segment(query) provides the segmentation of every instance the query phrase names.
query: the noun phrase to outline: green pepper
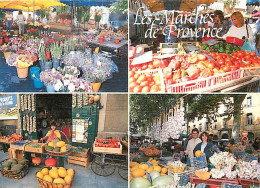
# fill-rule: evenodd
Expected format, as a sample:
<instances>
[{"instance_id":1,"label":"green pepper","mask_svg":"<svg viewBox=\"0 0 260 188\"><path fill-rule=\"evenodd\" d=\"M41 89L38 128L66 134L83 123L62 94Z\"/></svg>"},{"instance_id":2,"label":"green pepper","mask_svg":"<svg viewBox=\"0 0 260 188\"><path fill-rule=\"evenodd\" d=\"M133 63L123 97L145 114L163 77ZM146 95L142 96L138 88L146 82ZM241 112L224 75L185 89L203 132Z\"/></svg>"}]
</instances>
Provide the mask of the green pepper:
<instances>
[{"instance_id":1,"label":"green pepper","mask_svg":"<svg viewBox=\"0 0 260 188\"><path fill-rule=\"evenodd\" d=\"M220 47L218 52L220 53L224 53L224 48L222 47Z\"/></svg>"}]
</instances>

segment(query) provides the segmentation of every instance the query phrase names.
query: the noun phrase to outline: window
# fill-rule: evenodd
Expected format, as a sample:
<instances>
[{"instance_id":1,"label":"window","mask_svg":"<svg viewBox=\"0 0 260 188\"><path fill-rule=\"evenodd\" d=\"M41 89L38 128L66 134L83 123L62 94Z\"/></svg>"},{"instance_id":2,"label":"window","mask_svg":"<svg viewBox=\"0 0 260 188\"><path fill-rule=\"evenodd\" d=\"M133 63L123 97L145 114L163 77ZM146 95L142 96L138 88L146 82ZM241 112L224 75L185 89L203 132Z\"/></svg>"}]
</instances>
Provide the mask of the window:
<instances>
[{"instance_id":1,"label":"window","mask_svg":"<svg viewBox=\"0 0 260 188\"><path fill-rule=\"evenodd\" d=\"M227 128L227 121L225 120L223 120L223 128Z\"/></svg>"},{"instance_id":2,"label":"window","mask_svg":"<svg viewBox=\"0 0 260 188\"><path fill-rule=\"evenodd\" d=\"M251 97L247 97L247 106L252 106L252 98Z\"/></svg>"},{"instance_id":3,"label":"window","mask_svg":"<svg viewBox=\"0 0 260 188\"><path fill-rule=\"evenodd\" d=\"M247 125L252 125L253 123L253 118L252 113L247 113Z\"/></svg>"}]
</instances>

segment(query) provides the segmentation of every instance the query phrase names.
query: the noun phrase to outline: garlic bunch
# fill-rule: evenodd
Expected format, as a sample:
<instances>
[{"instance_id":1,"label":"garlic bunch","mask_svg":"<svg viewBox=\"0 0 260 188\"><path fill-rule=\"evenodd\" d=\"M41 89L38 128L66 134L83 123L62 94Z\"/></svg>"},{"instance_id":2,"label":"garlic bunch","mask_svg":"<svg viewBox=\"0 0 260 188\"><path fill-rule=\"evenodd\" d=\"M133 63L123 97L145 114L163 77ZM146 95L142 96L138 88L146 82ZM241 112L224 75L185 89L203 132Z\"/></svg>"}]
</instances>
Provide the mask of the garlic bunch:
<instances>
[{"instance_id":1,"label":"garlic bunch","mask_svg":"<svg viewBox=\"0 0 260 188\"><path fill-rule=\"evenodd\" d=\"M222 169L226 166L228 167L230 171L232 170L234 166L237 162L235 158L232 156L234 155L232 155L227 152L218 152L220 153L215 153L209 158L210 162L214 165L216 169Z\"/></svg>"},{"instance_id":2,"label":"garlic bunch","mask_svg":"<svg viewBox=\"0 0 260 188\"><path fill-rule=\"evenodd\" d=\"M204 168L196 170L202 173L205 172L208 172L208 167L206 167Z\"/></svg>"},{"instance_id":3,"label":"garlic bunch","mask_svg":"<svg viewBox=\"0 0 260 188\"><path fill-rule=\"evenodd\" d=\"M223 168L222 170L218 169L213 169L212 168L211 173L212 178L216 179L220 179L224 177L225 175Z\"/></svg>"},{"instance_id":4,"label":"garlic bunch","mask_svg":"<svg viewBox=\"0 0 260 188\"><path fill-rule=\"evenodd\" d=\"M185 164L180 161L169 161L168 164L170 164L172 166L180 166L187 165Z\"/></svg>"},{"instance_id":5,"label":"garlic bunch","mask_svg":"<svg viewBox=\"0 0 260 188\"><path fill-rule=\"evenodd\" d=\"M238 161L240 162L236 165L239 167L238 176L238 177L246 179L256 179L260 180L259 173L260 175L260 164L255 160L251 161L253 162Z\"/></svg>"}]
</instances>

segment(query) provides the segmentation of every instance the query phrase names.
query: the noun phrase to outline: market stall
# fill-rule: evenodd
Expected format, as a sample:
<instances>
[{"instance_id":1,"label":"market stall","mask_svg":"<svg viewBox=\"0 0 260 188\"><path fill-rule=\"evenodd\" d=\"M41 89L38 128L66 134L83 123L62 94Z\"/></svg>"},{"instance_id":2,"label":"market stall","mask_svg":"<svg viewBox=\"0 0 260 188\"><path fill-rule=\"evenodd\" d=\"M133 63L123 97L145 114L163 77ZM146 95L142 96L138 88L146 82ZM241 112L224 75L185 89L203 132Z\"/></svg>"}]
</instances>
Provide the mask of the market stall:
<instances>
[{"instance_id":1,"label":"market stall","mask_svg":"<svg viewBox=\"0 0 260 188\"><path fill-rule=\"evenodd\" d=\"M1 31L1 50L4 54L8 67L1 62L4 71L14 73L16 70L10 67L17 67L17 78L12 79L12 83L24 83L24 88L28 87L27 91L56 92L72 92L76 91L93 92L98 92L101 84L109 79L113 78L107 84L119 91L127 90L126 84L121 84L127 80L127 78L124 73L126 64L121 62L127 59L126 47L127 45L127 33L124 27L115 27L109 23L109 9L106 7L96 7L95 11L90 7L77 7L69 8L64 4L55 1L53 5L50 3L41 6L39 3L31 4L27 2L22 5L27 6L33 6L34 10L40 9L41 14L38 19L33 19L34 22L28 22L25 28L25 34L17 36L18 26L15 21L11 27L15 30L11 32ZM68 24L69 16L71 20L70 10L77 14L77 22ZM80 27L83 22L87 25L93 22L94 26L100 22L100 27ZM48 13L45 7L58 6L57 13L54 9ZM3 5L2 8L10 9L14 4ZM52 28L51 25L59 26L59 32ZM46 75L51 76L52 80L43 79ZM20 91L19 87L13 87L14 91ZM102 21L103 17L108 17L106 22ZM112 73L118 72L116 76L112 78ZM2 27L6 28L4 21ZM91 6L99 4L90 5L86 4L86 6ZM57 72L51 70L53 67ZM59 85L54 89L55 84ZM67 24L63 24L65 19ZM104 86L104 88L109 88L109 86ZM1 83L6 82L2 79ZM94 85L99 85L99 87L93 86ZM55 18L51 19L52 15ZM41 71L43 76L40 76ZM65 8L60 7L65 6Z\"/></svg>"},{"instance_id":2,"label":"market stall","mask_svg":"<svg viewBox=\"0 0 260 188\"><path fill-rule=\"evenodd\" d=\"M37 95L19 94L20 110L19 127L21 127L21 134L14 133L10 136L6 135L0 137L1 141L10 144L8 151L9 155L7 159L1 160L0 167L1 174L8 178L19 179L26 178L27 174L37 167L35 175L41 187L58 186L73 187L73 179L81 172L75 170L83 166L86 170L91 163L91 172L101 176L106 176L111 175L118 167L118 174L125 180L127 180L128 174L127 161L128 157L127 146L127 137L119 138L116 139L111 137L105 139L98 135L99 111L102 107L100 100L106 101L100 95L78 94L68 95ZM100 160L99 156L107 155L105 160ZM95 160L90 161L90 157L95 153ZM55 132L51 133L49 126ZM113 161L113 165L109 163L111 161ZM109 169L107 165L112 165Z\"/></svg>"}]
</instances>

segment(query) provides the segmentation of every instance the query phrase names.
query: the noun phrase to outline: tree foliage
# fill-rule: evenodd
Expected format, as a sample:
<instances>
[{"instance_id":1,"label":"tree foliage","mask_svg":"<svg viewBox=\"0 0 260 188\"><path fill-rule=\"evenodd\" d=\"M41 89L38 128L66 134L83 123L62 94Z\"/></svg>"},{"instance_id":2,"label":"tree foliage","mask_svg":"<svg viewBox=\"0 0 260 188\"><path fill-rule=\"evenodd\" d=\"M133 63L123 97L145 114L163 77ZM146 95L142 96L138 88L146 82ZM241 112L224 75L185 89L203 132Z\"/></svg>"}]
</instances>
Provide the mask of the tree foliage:
<instances>
[{"instance_id":1,"label":"tree foliage","mask_svg":"<svg viewBox=\"0 0 260 188\"><path fill-rule=\"evenodd\" d=\"M234 123L232 135L235 137L239 134L241 111L242 113L242 103L246 96L245 94L209 94L197 95L193 94L184 96L179 94L169 95L151 95L130 95L130 125L131 132L136 132L137 125L144 128L151 126L153 118L157 116L162 112L166 110L174 105L179 101L180 97L184 97L184 104L186 108L185 118L188 122L192 121L196 118L200 119L204 117L208 118L208 122L213 122L218 117L224 117L227 121L234 116ZM225 107L224 113L220 114L219 113L220 104L223 104ZM237 134L233 134L235 132Z\"/></svg>"},{"instance_id":2,"label":"tree foliage","mask_svg":"<svg viewBox=\"0 0 260 188\"><path fill-rule=\"evenodd\" d=\"M123 13L123 14L126 13L127 13L128 7L128 0L116 0L118 1L114 4L116 5L111 6L110 9L111 12L117 12L119 11Z\"/></svg>"}]
</instances>

